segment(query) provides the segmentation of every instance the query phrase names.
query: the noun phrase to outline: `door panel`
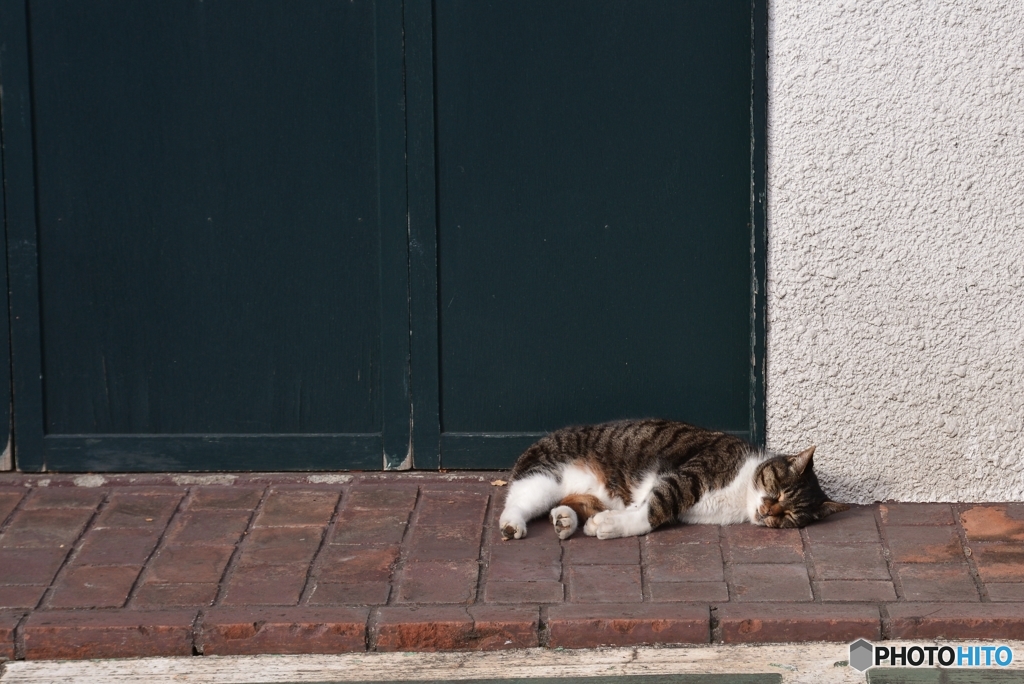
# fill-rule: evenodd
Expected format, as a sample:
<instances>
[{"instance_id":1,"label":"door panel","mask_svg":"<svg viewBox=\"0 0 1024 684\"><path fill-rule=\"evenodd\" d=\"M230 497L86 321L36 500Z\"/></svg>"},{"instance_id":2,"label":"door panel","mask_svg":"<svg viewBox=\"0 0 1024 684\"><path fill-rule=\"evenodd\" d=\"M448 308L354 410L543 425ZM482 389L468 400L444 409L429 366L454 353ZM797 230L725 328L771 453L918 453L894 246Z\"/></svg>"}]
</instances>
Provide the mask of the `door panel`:
<instances>
[{"instance_id":1,"label":"door panel","mask_svg":"<svg viewBox=\"0 0 1024 684\"><path fill-rule=\"evenodd\" d=\"M567 424L649 416L681 419L749 436L751 364L751 7L749 2L493 2L454 0L436 5L436 52L441 451L443 467L506 466L538 434Z\"/></svg>"},{"instance_id":2,"label":"door panel","mask_svg":"<svg viewBox=\"0 0 1024 684\"><path fill-rule=\"evenodd\" d=\"M385 467L506 467L538 435L566 424L645 416L675 417L761 439L763 336L763 113L764 3L759 0L587 0L500 2L496 0L281 0L76 3L68 0L0 0L3 149L17 467L28 471L367 469Z\"/></svg>"},{"instance_id":3,"label":"door panel","mask_svg":"<svg viewBox=\"0 0 1024 684\"><path fill-rule=\"evenodd\" d=\"M408 441L406 264L402 165L400 4L364 2L264 2L80 3L61 0L32 0L30 40L37 216L39 343L41 350L43 459L24 453L22 468L109 470L380 468L387 413L400 441ZM377 63L377 40L393 51ZM18 406L31 426L30 406Z\"/></svg>"}]
</instances>

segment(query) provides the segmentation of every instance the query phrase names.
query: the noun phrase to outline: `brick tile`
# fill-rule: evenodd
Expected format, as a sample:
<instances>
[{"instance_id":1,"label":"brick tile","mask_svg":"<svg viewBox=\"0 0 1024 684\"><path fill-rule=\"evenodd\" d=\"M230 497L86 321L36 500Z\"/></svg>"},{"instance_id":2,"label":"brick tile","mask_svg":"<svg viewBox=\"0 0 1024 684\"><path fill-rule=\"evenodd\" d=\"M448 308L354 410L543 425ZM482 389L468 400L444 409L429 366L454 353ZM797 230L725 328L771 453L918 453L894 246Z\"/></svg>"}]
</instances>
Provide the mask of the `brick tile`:
<instances>
[{"instance_id":1,"label":"brick tile","mask_svg":"<svg viewBox=\"0 0 1024 684\"><path fill-rule=\"evenodd\" d=\"M815 543L810 545L810 554L815 572L815 578L819 580L891 580L890 574L884 557L882 544L862 543L831 544Z\"/></svg>"},{"instance_id":2,"label":"brick tile","mask_svg":"<svg viewBox=\"0 0 1024 684\"><path fill-rule=\"evenodd\" d=\"M798 529L774 529L750 525L731 525L722 527L722 535L727 543L726 547L729 560L734 563L800 563L804 562L803 543Z\"/></svg>"},{"instance_id":3,"label":"brick tile","mask_svg":"<svg viewBox=\"0 0 1024 684\"><path fill-rule=\"evenodd\" d=\"M980 600L976 587L970 576L967 565L962 563L937 565L925 564L903 565L896 568L902 584L905 598L909 601L971 602Z\"/></svg>"},{"instance_id":4,"label":"brick tile","mask_svg":"<svg viewBox=\"0 0 1024 684\"><path fill-rule=\"evenodd\" d=\"M93 514L89 509L38 509L36 510L21 510L16 513L6 531L0 537L0 548L35 548L69 546L75 541Z\"/></svg>"},{"instance_id":5,"label":"brick tile","mask_svg":"<svg viewBox=\"0 0 1024 684\"><path fill-rule=\"evenodd\" d=\"M968 538L971 542L980 541L1013 541L1024 542L1024 504L1005 504L1001 505L983 505L975 506L962 512L960 516L961 521Z\"/></svg>"},{"instance_id":6,"label":"brick tile","mask_svg":"<svg viewBox=\"0 0 1024 684\"><path fill-rule=\"evenodd\" d=\"M902 563L928 563L963 562L964 552L955 528L951 526L887 526L888 545L894 561Z\"/></svg>"},{"instance_id":7,"label":"brick tile","mask_svg":"<svg viewBox=\"0 0 1024 684\"><path fill-rule=\"evenodd\" d=\"M36 611L27 620L22 630L26 656L29 660L145 657L150 656L190 656L192 652L192 625L196 616L196 610L150 611L123 610L115 611L60 611Z\"/></svg>"},{"instance_id":8,"label":"brick tile","mask_svg":"<svg viewBox=\"0 0 1024 684\"><path fill-rule=\"evenodd\" d=\"M961 638L966 639L1020 639L1024 631L1024 603L916 603L908 602L888 605L892 638L911 639Z\"/></svg>"},{"instance_id":9,"label":"brick tile","mask_svg":"<svg viewBox=\"0 0 1024 684\"><path fill-rule=\"evenodd\" d=\"M692 606L677 604L609 604L597 606L565 604L548 608L549 647L584 648L606 646L656 645L682 643L708 643L710 635L710 612L706 606Z\"/></svg>"},{"instance_id":10,"label":"brick tile","mask_svg":"<svg viewBox=\"0 0 1024 684\"><path fill-rule=\"evenodd\" d=\"M562 549L560 545L538 544L531 544L528 538L521 540L515 540L505 543L500 543L488 546L486 555L491 563L515 563L545 565L553 563L561 565Z\"/></svg>"},{"instance_id":11,"label":"brick tile","mask_svg":"<svg viewBox=\"0 0 1024 684\"><path fill-rule=\"evenodd\" d=\"M87 566L72 568L62 575L48 600L48 607L53 608L117 608L123 606L135 581L142 568L138 566Z\"/></svg>"},{"instance_id":12,"label":"brick tile","mask_svg":"<svg viewBox=\"0 0 1024 684\"><path fill-rule=\"evenodd\" d=\"M345 486L352 476L336 473L332 474L326 473L310 474L286 473L274 473L271 488L271 492L318 492L340 497L347 491ZM323 482L324 477L329 480L337 480L332 482ZM246 484L253 484L248 481L241 481Z\"/></svg>"},{"instance_id":13,"label":"brick tile","mask_svg":"<svg viewBox=\"0 0 1024 684\"><path fill-rule=\"evenodd\" d=\"M587 564L602 565L638 565L640 561L639 537L632 537L604 540L586 536L576 536L565 543L564 563L579 565Z\"/></svg>"},{"instance_id":14,"label":"brick tile","mask_svg":"<svg viewBox=\"0 0 1024 684\"><path fill-rule=\"evenodd\" d=\"M25 612L4 611L0 611L0 663L4 660L14 660L15 656L15 642L14 640L16 627L23 617Z\"/></svg>"},{"instance_id":15,"label":"brick tile","mask_svg":"<svg viewBox=\"0 0 1024 684\"><path fill-rule=\"evenodd\" d=\"M124 477L118 478L122 484L114 489L113 493L123 493L130 496L157 497L161 496L183 498L187 492L187 487L183 485L167 484L169 479L173 482L173 477L168 479L167 473L148 477L146 482L140 482L140 476L129 476L126 483ZM124 486L131 483L130 487ZM158 484L150 484L154 482Z\"/></svg>"},{"instance_id":16,"label":"brick tile","mask_svg":"<svg viewBox=\"0 0 1024 684\"><path fill-rule=\"evenodd\" d=\"M9 584L30 584L49 585L71 547L62 548L0 549L0 583Z\"/></svg>"},{"instance_id":17,"label":"brick tile","mask_svg":"<svg viewBox=\"0 0 1024 684\"><path fill-rule=\"evenodd\" d=\"M985 583L994 582L1024 582L1024 543L1005 543L995 542L974 544L971 548L973 557L977 566L979 575Z\"/></svg>"},{"instance_id":18,"label":"brick tile","mask_svg":"<svg viewBox=\"0 0 1024 684\"><path fill-rule=\"evenodd\" d=\"M758 602L768 601L775 602L809 601L813 599L805 565L800 564L739 564L731 567L733 595L736 601L747 602L753 601Z\"/></svg>"},{"instance_id":19,"label":"brick tile","mask_svg":"<svg viewBox=\"0 0 1024 684\"><path fill-rule=\"evenodd\" d=\"M359 509L366 510L400 512L411 512L415 505L418 493L418 485L394 485L361 484L353 486L345 498L345 510Z\"/></svg>"},{"instance_id":20,"label":"brick tile","mask_svg":"<svg viewBox=\"0 0 1024 684\"><path fill-rule=\"evenodd\" d=\"M830 580L826 581L814 582L821 600L827 602L881 602L896 601L897 597L892 581L872 580Z\"/></svg>"},{"instance_id":21,"label":"brick tile","mask_svg":"<svg viewBox=\"0 0 1024 684\"><path fill-rule=\"evenodd\" d=\"M29 608L33 608L36 606L48 587L45 585L4 585L0 584L0 609ZM2 652L2 647L0 647L0 652Z\"/></svg>"},{"instance_id":22,"label":"brick tile","mask_svg":"<svg viewBox=\"0 0 1024 684\"><path fill-rule=\"evenodd\" d=\"M495 606L474 606L469 608L445 607L431 607L411 608L390 606L378 609L373 636L378 651L435 651L471 649L476 650L493 650L534 647L538 645L539 612L536 608Z\"/></svg>"},{"instance_id":23,"label":"brick tile","mask_svg":"<svg viewBox=\"0 0 1024 684\"><path fill-rule=\"evenodd\" d=\"M406 532L409 515L409 511L381 511L346 509L338 518L329 541L333 544L396 544L401 542Z\"/></svg>"},{"instance_id":24,"label":"brick tile","mask_svg":"<svg viewBox=\"0 0 1024 684\"><path fill-rule=\"evenodd\" d=\"M240 540L248 525L250 515L250 511L219 510L197 513L187 513L177 518L167 537L170 543L197 545L234 545Z\"/></svg>"},{"instance_id":25,"label":"brick tile","mask_svg":"<svg viewBox=\"0 0 1024 684\"><path fill-rule=\"evenodd\" d=\"M201 626L202 652L206 655L235 655L341 653L366 650L366 628L369 608L339 607L262 608L241 607L237 608L214 607L205 612Z\"/></svg>"},{"instance_id":26,"label":"brick tile","mask_svg":"<svg viewBox=\"0 0 1024 684\"><path fill-rule=\"evenodd\" d=\"M1019 602L1024 604L1024 583L986 583L986 588L992 602Z\"/></svg>"},{"instance_id":27,"label":"brick tile","mask_svg":"<svg viewBox=\"0 0 1024 684\"><path fill-rule=\"evenodd\" d=\"M194 488L188 506L188 511L201 510L253 510L258 505L263 493L263 488L242 487L208 486Z\"/></svg>"},{"instance_id":28,"label":"brick tile","mask_svg":"<svg viewBox=\"0 0 1024 684\"><path fill-rule=\"evenodd\" d=\"M951 525L955 522L950 504L938 503L884 503L879 505L882 522L887 525Z\"/></svg>"},{"instance_id":29,"label":"brick tile","mask_svg":"<svg viewBox=\"0 0 1024 684\"><path fill-rule=\"evenodd\" d=\"M488 581L484 588L484 599L486 603L531 604L540 604L561 603L564 599L564 587L559 581Z\"/></svg>"},{"instance_id":30,"label":"brick tile","mask_svg":"<svg viewBox=\"0 0 1024 684\"><path fill-rule=\"evenodd\" d=\"M556 581L561 577L562 569L561 563L556 560L544 562L538 562L527 559L519 560L492 559L486 569L485 574L489 581Z\"/></svg>"},{"instance_id":31,"label":"brick tile","mask_svg":"<svg viewBox=\"0 0 1024 684\"><path fill-rule=\"evenodd\" d=\"M718 543L720 539L720 528L716 525L703 525L697 524L691 525L675 524L658 528L644 537L644 542L650 545L661 544L671 545L699 543Z\"/></svg>"},{"instance_id":32,"label":"brick tile","mask_svg":"<svg viewBox=\"0 0 1024 684\"><path fill-rule=\"evenodd\" d=\"M723 643L809 642L814 641L849 642L859 638L876 640L881 638L881 621L877 606L830 604L826 605L802 603L775 603L771 604L728 604L719 606L717 612Z\"/></svg>"},{"instance_id":33,"label":"brick tile","mask_svg":"<svg viewBox=\"0 0 1024 684\"><path fill-rule=\"evenodd\" d=\"M0 491L0 526L14 510L23 497L25 493L19 490L4 489Z\"/></svg>"},{"instance_id":34,"label":"brick tile","mask_svg":"<svg viewBox=\"0 0 1024 684\"><path fill-rule=\"evenodd\" d=\"M171 545L163 547L149 564L146 582L151 583L215 583L219 582L234 550L232 546L183 546Z\"/></svg>"},{"instance_id":35,"label":"brick tile","mask_svg":"<svg viewBox=\"0 0 1024 684\"><path fill-rule=\"evenodd\" d=\"M107 505L97 518L94 527L99 528L122 528L129 527L162 530L176 509L182 497L182 493L170 495L158 494L142 494L116 493L111 495Z\"/></svg>"},{"instance_id":36,"label":"brick tile","mask_svg":"<svg viewBox=\"0 0 1024 684\"><path fill-rule=\"evenodd\" d=\"M219 584L213 583L145 583L139 587L131 603L131 607L146 609L193 606L211 606L217 594Z\"/></svg>"},{"instance_id":37,"label":"brick tile","mask_svg":"<svg viewBox=\"0 0 1024 684\"><path fill-rule=\"evenodd\" d=\"M475 560L445 561L428 561L407 563L402 570L398 585L396 603L472 603L476 596L479 567Z\"/></svg>"},{"instance_id":38,"label":"brick tile","mask_svg":"<svg viewBox=\"0 0 1024 684\"><path fill-rule=\"evenodd\" d=\"M77 565L144 565L157 544L161 533L159 529L134 528L106 528L90 530L85 536L75 560Z\"/></svg>"},{"instance_id":39,"label":"brick tile","mask_svg":"<svg viewBox=\"0 0 1024 684\"><path fill-rule=\"evenodd\" d=\"M338 491L316 490L274 490L267 496L262 509L254 524L258 527L304 525L327 525L333 514L340 495Z\"/></svg>"},{"instance_id":40,"label":"brick tile","mask_svg":"<svg viewBox=\"0 0 1024 684\"><path fill-rule=\"evenodd\" d=\"M331 583L321 583L316 585L309 599L309 604L314 605L382 605L386 603L390 594L390 586L388 582Z\"/></svg>"},{"instance_id":41,"label":"brick tile","mask_svg":"<svg viewBox=\"0 0 1024 684\"><path fill-rule=\"evenodd\" d=\"M221 602L225 605L297 605L306 583L309 565L305 563L297 564L264 564L236 568L229 581L226 593Z\"/></svg>"},{"instance_id":42,"label":"brick tile","mask_svg":"<svg viewBox=\"0 0 1024 684\"><path fill-rule=\"evenodd\" d=\"M805 528L809 541L819 543L846 543L881 542L872 507L854 506L850 510L832 515Z\"/></svg>"},{"instance_id":43,"label":"brick tile","mask_svg":"<svg viewBox=\"0 0 1024 684\"><path fill-rule=\"evenodd\" d=\"M417 524L413 529L408 544L409 558L416 560L462 560L479 558L482 527L461 521L457 524L424 526Z\"/></svg>"},{"instance_id":44,"label":"brick tile","mask_svg":"<svg viewBox=\"0 0 1024 684\"><path fill-rule=\"evenodd\" d=\"M714 603L729 601L728 587L724 581L711 581L706 582L698 581L692 582L652 582L648 584L650 600L654 602L685 602Z\"/></svg>"},{"instance_id":45,"label":"brick tile","mask_svg":"<svg viewBox=\"0 0 1024 684\"><path fill-rule=\"evenodd\" d=\"M417 525L448 525L454 520L473 526L479 529L483 527L484 517L489 499L488 495L474 493L441 491L423 489L420 494L421 499Z\"/></svg>"},{"instance_id":46,"label":"brick tile","mask_svg":"<svg viewBox=\"0 0 1024 684\"><path fill-rule=\"evenodd\" d=\"M101 489L70 487L36 487L24 504L24 508L30 510L46 508L78 508L95 509L103 500L108 491Z\"/></svg>"},{"instance_id":47,"label":"brick tile","mask_svg":"<svg viewBox=\"0 0 1024 684\"><path fill-rule=\"evenodd\" d=\"M393 566L399 556L399 546L383 547L333 546L326 548L320 556L318 577L321 582L336 583L387 582L391 575Z\"/></svg>"},{"instance_id":48,"label":"brick tile","mask_svg":"<svg viewBox=\"0 0 1024 684\"><path fill-rule=\"evenodd\" d=\"M278 527L256 528L249 535L242 553L243 563L251 560L259 562L288 562L311 561L319 548L324 528L319 526L296 526L294 527Z\"/></svg>"},{"instance_id":49,"label":"brick tile","mask_svg":"<svg viewBox=\"0 0 1024 684\"><path fill-rule=\"evenodd\" d=\"M570 601L584 603L617 603L642 601L641 576L640 568L636 566L590 565L568 567L566 573L568 584L568 596Z\"/></svg>"},{"instance_id":50,"label":"brick tile","mask_svg":"<svg viewBox=\"0 0 1024 684\"><path fill-rule=\"evenodd\" d=\"M646 551L646 578L652 582L707 581L724 581L722 553L718 543L706 543L704 544L684 544L676 546L662 545L649 545Z\"/></svg>"},{"instance_id":51,"label":"brick tile","mask_svg":"<svg viewBox=\"0 0 1024 684\"><path fill-rule=\"evenodd\" d=\"M503 474L497 473L489 473L485 476L481 474L474 478L469 478L463 479L458 482L458 490L484 495L491 497L495 506L504 504L507 487L491 484L494 480L499 478L507 480L508 473ZM423 488L430 490L434 490L438 488L433 485L428 485L424 483Z\"/></svg>"},{"instance_id":52,"label":"brick tile","mask_svg":"<svg viewBox=\"0 0 1024 684\"><path fill-rule=\"evenodd\" d=\"M514 607L477 605L469 607L468 612L473 620L474 634L470 648L478 650L498 650L520 648L532 648L538 646L539 620L539 608L526 606Z\"/></svg>"}]
</instances>

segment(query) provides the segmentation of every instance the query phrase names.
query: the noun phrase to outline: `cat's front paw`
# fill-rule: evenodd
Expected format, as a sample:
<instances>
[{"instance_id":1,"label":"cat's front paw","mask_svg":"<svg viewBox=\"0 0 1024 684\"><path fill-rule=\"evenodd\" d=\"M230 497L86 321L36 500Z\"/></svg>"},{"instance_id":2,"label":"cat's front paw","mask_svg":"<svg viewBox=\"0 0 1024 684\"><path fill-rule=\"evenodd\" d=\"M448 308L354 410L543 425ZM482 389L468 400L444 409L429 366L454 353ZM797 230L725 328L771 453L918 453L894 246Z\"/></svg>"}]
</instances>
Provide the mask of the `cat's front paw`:
<instances>
[{"instance_id":1,"label":"cat's front paw","mask_svg":"<svg viewBox=\"0 0 1024 684\"><path fill-rule=\"evenodd\" d=\"M557 536L563 540L569 538L576 530L578 526L578 520L577 515L574 510L567 506L559 506L551 510L551 517Z\"/></svg>"},{"instance_id":2,"label":"cat's front paw","mask_svg":"<svg viewBox=\"0 0 1024 684\"><path fill-rule=\"evenodd\" d=\"M526 536L527 530L525 521L508 519L499 521L500 530L503 541L514 539L521 539Z\"/></svg>"}]
</instances>

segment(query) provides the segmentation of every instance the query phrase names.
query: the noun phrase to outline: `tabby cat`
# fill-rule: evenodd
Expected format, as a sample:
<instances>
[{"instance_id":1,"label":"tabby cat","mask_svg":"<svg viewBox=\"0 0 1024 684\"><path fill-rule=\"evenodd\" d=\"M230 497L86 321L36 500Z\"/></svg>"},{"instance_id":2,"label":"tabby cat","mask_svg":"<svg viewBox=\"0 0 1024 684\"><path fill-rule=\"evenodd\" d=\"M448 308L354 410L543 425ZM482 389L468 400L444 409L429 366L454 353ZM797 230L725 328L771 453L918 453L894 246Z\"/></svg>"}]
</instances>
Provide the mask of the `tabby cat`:
<instances>
[{"instance_id":1,"label":"tabby cat","mask_svg":"<svg viewBox=\"0 0 1024 684\"><path fill-rule=\"evenodd\" d=\"M773 455L757 449L738 437L672 421L649 419L564 428L542 438L520 455L511 474L505 506L499 520L503 540L526 537L528 521L548 511L559 538L568 539L582 522L584 534L604 539L642 535L670 521L724 525L745 522L776 528L796 528L850 507L829 500L819 484L812 467L813 446L794 456Z\"/></svg>"}]
</instances>

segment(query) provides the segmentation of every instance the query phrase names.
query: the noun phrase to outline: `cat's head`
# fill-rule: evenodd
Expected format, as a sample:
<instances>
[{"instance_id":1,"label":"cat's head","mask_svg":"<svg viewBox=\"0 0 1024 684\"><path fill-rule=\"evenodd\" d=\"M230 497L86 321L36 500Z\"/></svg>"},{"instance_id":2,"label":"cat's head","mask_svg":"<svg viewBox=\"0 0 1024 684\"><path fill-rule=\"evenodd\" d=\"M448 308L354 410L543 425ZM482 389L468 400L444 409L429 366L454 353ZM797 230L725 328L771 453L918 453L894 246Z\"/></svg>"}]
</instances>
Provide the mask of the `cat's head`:
<instances>
[{"instance_id":1,"label":"cat's head","mask_svg":"<svg viewBox=\"0 0 1024 684\"><path fill-rule=\"evenodd\" d=\"M837 512L848 510L850 506L831 501L821 488L814 472L812 459L815 448L813 446L794 456L778 456L763 462L754 477L754 484L761 498L755 514L754 523L774 528L798 528Z\"/></svg>"}]
</instances>

